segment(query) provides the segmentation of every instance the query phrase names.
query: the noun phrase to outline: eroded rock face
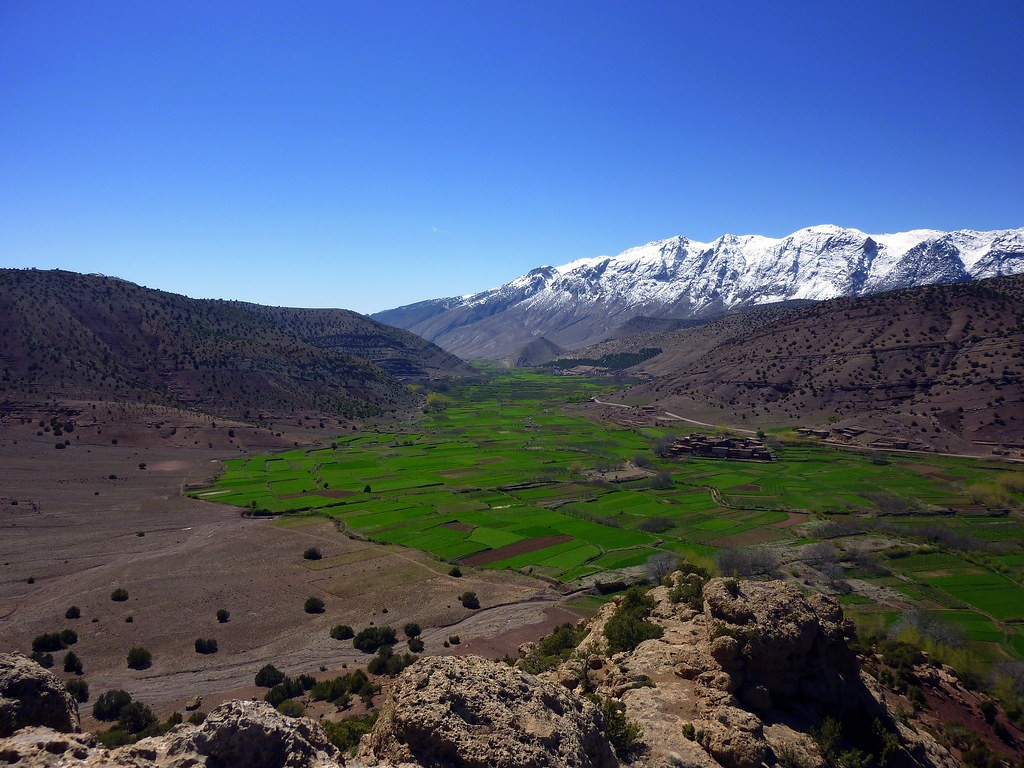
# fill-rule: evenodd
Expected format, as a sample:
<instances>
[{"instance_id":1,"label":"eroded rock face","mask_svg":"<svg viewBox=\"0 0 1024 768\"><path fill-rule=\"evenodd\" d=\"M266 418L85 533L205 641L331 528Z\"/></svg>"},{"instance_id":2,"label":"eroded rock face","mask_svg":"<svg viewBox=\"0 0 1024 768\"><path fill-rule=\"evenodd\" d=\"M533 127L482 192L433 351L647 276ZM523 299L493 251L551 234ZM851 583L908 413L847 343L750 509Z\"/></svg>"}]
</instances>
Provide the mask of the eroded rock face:
<instances>
[{"instance_id":1,"label":"eroded rock face","mask_svg":"<svg viewBox=\"0 0 1024 768\"><path fill-rule=\"evenodd\" d=\"M165 736L144 739L135 744L111 750L98 746L91 735L66 735L49 728L32 727L21 730L12 737L0 740L0 764L10 763L22 768L223 768L236 766L248 768L338 768L345 765L334 746L329 743L320 725L306 718L287 718L276 711L270 704L260 701L232 701L214 709L201 726L179 725Z\"/></svg>"},{"instance_id":2,"label":"eroded rock face","mask_svg":"<svg viewBox=\"0 0 1024 768\"><path fill-rule=\"evenodd\" d=\"M406 670L395 684L371 733L364 737L359 754L361 758L417 763L428 768L516 768L527 765L542 768L610 768L618 763L602 731L601 717L593 704L558 685L497 662L471 656L426 658Z\"/></svg>"},{"instance_id":3,"label":"eroded rock face","mask_svg":"<svg viewBox=\"0 0 1024 768\"><path fill-rule=\"evenodd\" d=\"M770 708L771 697L796 698L841 709L859 704L859 671L855 656L848 648L847 640L853 637L853 628L833 601L818 595L805 597L794 587L782 581L760 582L714 579L704 589L704 614L709 620L711 654L724 670L742 679L742 692L756 708Z\"/></svg>"},{"instance_id":4,"label":"eroded rock face","mask_svg":"<svg viewBox=\"0 0 1024 768\"><path fill-rule=\"evenodd\" d=\"M30 726L45 726L64 733L77 732L80 728L77 704L57 677L27 657L20 654L0 654L0 737L10 736L17 730Z\"/></svg>"},{"instance_id":5,"label":"eroded rock face","mask_svg":"<svg viewBox=\"0 0 1024 768\"><path fill-rule=\"evenodd\" d=\"M264 701L232 701L215 708L198 729L185 729L168 736L167 756L171 759L193 755L204 757L208 766L227 765L243 765L252 768L315 768L338 765L338 751L328 740L320 725L306 718L287 718L276 711L272 705Z\"/></svg>"}]
</instances>

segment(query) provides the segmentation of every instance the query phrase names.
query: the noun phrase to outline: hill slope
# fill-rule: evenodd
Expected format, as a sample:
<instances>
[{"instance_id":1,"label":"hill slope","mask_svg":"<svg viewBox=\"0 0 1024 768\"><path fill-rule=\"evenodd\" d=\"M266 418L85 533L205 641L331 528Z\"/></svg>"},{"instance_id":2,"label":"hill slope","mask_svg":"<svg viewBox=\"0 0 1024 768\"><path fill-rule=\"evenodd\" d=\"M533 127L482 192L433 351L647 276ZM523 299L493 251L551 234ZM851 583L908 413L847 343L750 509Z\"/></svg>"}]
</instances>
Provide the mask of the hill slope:
<instances>
[{"instance_id":1,"label":"hill slope","mask_svg":"<svg viewBox=\"0 0 1024 768\"><path fill-rule=\"evenodd\" d=\"M466 364L422 339L345 310L309 310L272 308L233 302L199 300L141 287L120 279L60 271L0 270L0 336L4 371L0 396L8 398L108 399L178 405L220 415L246 418L308 410L350 417L413 407L414 399L393 374L411 376L467 373Z\"/></svg>"},{"instance_id":2,"label":"hill slope","mask_svg":"<svg viewBox=\"0 0 1024 768\"><path fill-rule=\"evenodd\" d=\"M706 422L747 423L753 427L793 424L869 427L873 432L933 448L989 452L988 444L1024 445L1024 275L959 284L907 289L864 298L841 298L796 309L769 307L718 319L701 326L664 333L649 333L596 345L575 354L592 357L656 346L664 352L632 369L651 378L628 391L628 402L658 405L671 412L701 414Z\"/></svg>"},{"instance_id":3,"label":"hill slope","mask_svg":"<svg viewBox=\"0 0 1024 768\"><path fill-rule=\"evenodd\" d=\"M412 331L465 358L502 358L542 335L561 347L572 349L612 336L616 328L638 316L680 318L705 317L731 310L790 300L824 300L841 296L864 295L916 285L958 282L1024 272L1024 229L987 232L917 230L898 234L871 235L852 229L828 225L806 228L783 238L725 235L708 244L677 237L630 249L617 256L583 259L558 267L540 267L501 287L462 297L431 300L374 314L374 318Z\"/></svg>"}]
</instances>

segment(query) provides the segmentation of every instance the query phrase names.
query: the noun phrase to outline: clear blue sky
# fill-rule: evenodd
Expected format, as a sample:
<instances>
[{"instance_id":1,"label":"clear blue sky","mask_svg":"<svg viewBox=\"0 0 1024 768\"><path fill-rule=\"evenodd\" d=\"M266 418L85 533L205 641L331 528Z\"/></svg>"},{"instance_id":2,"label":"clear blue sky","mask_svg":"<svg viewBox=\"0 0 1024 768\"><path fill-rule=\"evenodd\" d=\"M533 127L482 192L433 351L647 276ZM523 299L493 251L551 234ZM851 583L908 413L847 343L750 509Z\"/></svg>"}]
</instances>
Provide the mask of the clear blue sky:
<instances>
[{"instance_id":1,"label":"clear blue sky","mask_svg":"<svg viewBox=\"0 0 1024 768\"><path fill-rule=\"evenodd\" d=\"M685 1L257 2L3 0L0 4L0 265L110 273L153 287L200 297L236 298L290 306L342 306L365 312L493 287L537 266L605 254L677 233L705 241L724 233L782 235L811 224L832 223L878 233L916 228L1009 228L1024 224L1024 2L691 2Z\"/></svg>"}]
</instances>

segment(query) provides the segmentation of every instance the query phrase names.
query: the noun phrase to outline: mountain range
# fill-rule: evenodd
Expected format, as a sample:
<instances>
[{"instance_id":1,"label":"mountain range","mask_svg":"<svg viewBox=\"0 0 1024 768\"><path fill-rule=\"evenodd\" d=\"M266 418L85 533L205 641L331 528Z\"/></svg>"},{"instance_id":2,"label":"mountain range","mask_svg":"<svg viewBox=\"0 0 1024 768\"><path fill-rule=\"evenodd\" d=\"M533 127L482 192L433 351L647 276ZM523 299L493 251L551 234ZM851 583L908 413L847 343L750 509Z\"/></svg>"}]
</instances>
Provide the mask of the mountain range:
<instances>
[{"instance_id":1,"label":"mountain range","mask_svg":"<svg viewBox=\"0 0 1024 768\"><path fill-rule=\"evenodd\" d=\"M984 232L972 230L946 232L922 229L892 234L867 234L855 229L826 225L804 228L783 238L724 235L707 244L679 237L651 242L614 256L580 259L558 267L542 266L497 288L459 297L433 299L373 314L372 318L413 332L466 359L497 359L511 356L540 336L560 348L575 349L612 336L620 326L638 317L685 319L707 317L754 306L800 300L819 301L844 296L860 296L914 286L961 282L1024 272L1024 228Z\"/></svg>"},{"instance_id":2,"label":"mountain range","mask_svg":"<svg viewBox=\"0 0 1024 768\"><path fill-rule=\"evenodd\" d=\"M405 385L405 379L472 374L472 369L459 359L411 333L375 321L351 311L331 309L292 309L216 300L198 300L140 286L118 278L61 271L0 269L0 358L3 364L0 400L25 399L110 400L180 406L207 413L251 420L274 415L310 412L350 418L413 409L418 401Z\"/></svg>"}]
</instances>

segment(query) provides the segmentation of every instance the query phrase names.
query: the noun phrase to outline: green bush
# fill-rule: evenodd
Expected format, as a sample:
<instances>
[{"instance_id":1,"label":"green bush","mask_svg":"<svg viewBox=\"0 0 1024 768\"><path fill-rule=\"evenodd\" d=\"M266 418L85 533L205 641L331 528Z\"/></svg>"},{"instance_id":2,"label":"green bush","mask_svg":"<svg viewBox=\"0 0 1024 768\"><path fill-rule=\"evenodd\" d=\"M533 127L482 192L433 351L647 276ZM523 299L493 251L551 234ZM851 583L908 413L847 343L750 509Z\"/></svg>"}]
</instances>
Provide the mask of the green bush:
<instances>
[{"instance_id":1,"label":"green bush","mask_svg":"<svg viewBox=\"0 0 1024 768\"><path fill-rule=\"evenodd\" d=\"M129 594L127 590L123 588L117 588L112 591L110 598L111 600L117 602L123 602L129 600Z\"/></svg>"},{"instance_id":2,"label":"green bush","mask_svg":"<svg viewBox=\"0 0 1024 768\"><path fill-rule=\"evenodd\" d=\"M394 645L397 641L396 633L393 628L384 626L378 626L365 628L357 634L353 640L353 644L355 648L365 653L374 653L381 647L387 645Z\"/></svg>"},{"instance_id":3,"label":"green bush","mask_svg":"<svg viewBox=\"0 0 1024 768\"><path fill-rule=\"evenodd\" d=\"M255 685L270 688L282 682L285 678L285 674L279 670L272 664L267 664L256 673L255 680Z\"/></svg>"},{"instance_id":4,"label":"green bush","mask_svg":"<svg viewBox=\"0 0 1024 768\"><path fill-rule=\"evenodd\" d=\"M230 618L230 612L224 609L219 609L216 613L216 618L219 623L227 623Z\"/></svg>"},{"instance_id":5,"label":"green bush","mask_svg":"<svg viewBox=\"0 0 1024 768\"><path fill-rule=\"evenodd\" d=\"M63 664L63 668L65 672L81 675L83 670L83 666L81 661L77 655L72 651L68 651L65 655Z\"/></svg>"},{"instance_id":6,"label":"green bush","mask_svg":"<svg viewBox=\"0 0 1024 768\"><path fill-rule=\"evenodd\" d=\"M105 692L99 696L94 704L93 711L93 716L96 720L105 721L113 721L118 719L123 708L132 701L131 695L127 692L120 689L115 689L110 691Z\"/></svg>"},{"instance_id":7,"label":"green bush","mask_svg":"<svg viewBox=\"0 0 1024 768\"><path fill-rule=\"evenodd\" d=\"M569 658L586 635L588 630L571 623L564 623L556 628L552 633L538 642L528 654L524 657L522 666L525 671L534 674L553 669Z\"/></svg>"},{"instance_id":8,"label":"green bush","mask_svg":"<svg viewBox=\"0 0 1024 768\"><path fill-rule=\"evenodd\" d=\"M295 678L286 677L279 683L272 688L265 695L264 699L276 707L284 700L294 698L301 695L315 687L317 681L312 676L303 674Z\"/></svg>"},{"instance_id":9,"label":"green bush","mask_svg":"<svg viewBox=\"0 0 1024 768\"><path fill-rule=\"evenodd\" d=\"M330 638L337 640L345 640L353 638L355 635L354 631L350 625L340 624L333 627L330 631Z\"/></svg>"},{"instance_id":10,"label":"green bush","mask_svg":"<svg viewBox=\"0 0 1024 768\"><path fill-rule=\"evenodd\" d=\"M463 606L468 609L476 609L480 608L480 602L475 592L471 591L466 591L459 596L459 599Z\"/></svg>"},{"instance_id":11,"label":"green bush","mask_svg":"<svg viewBox=\"0 0 1024 768\"><path fill-rule=\"evenodd\" d=\"M303 559L314 561L322 559L322 554L320 549L316 547L311 546L306 549L303 554Z\"/></svg>"},{"instance_id":12,"label":"green bush","mask_svg":"<svg viewBox=\"0 0 1024 768\"><path fill-rule=\"evenodd\" d=\"M354 754L362 736L371 730L378 717L378 712L354 716L338 722L320 721L323 727L327 737L333 745L343 753Z\"/></svg>"},{"instance_id":13,"label":"green bush","mask_svg":"<svg viewBox=\"0 0 1024 768\"><path fill-rule=\"evenodd\" d=\"M306 613L313 614L323 613L325 610L325 605L323 600L317 597L308 597L304 605L304 610Z\"/></svg>"},{"instance_id":14,"label":"green bush","mask_svg":"<svg viewBox=\"0 0 1024 768\"><path fill-rule=\"evenodd\" d=\"M421 633L421 628L419 624L414 622L411 622L404 625L403 630L404 634L409 638L413 638L419 636Z\"/></svg>"},{"instance_id":15,"label":"green bush","mask_svg":"<svg viewBox=\"0 0 1024 768\"><path fill-rule=\"evenodd\" d=\"M391 646L387 645L381 647L374 658L367 665L368 672L376 675L395 676L415 661L416 657L408 653L400 655L395 654Z\"/></svg>"},{"instance_id":16,"label":"green bush","mask_svg":"<svg viewBox=\"0 0 1024 768\"><path fill-rule=\"evenodd\" d=\"M53 654L35 651L30 656L31 659L41 666L47 669L52 668L54 663L54 659Z\"/></svg>"},{"instance_id":17,"label":"green bush","mask_svg":"<svg viewBox=\"0 0 1024 768\"><path fill-rule=\"evenodd\" d=\"M461 643L461 639L459 635L450 635L447 642L451 645L458 645Z\"/></svg>"},{"instance_id":18,"label":"green bush","mask_svg":"<svg viewBox=\"0 0 1024 768\"><path fill-rule=\"evenodd\" d=\"M460 577L463 575L461 570L458 566L454 566L448 571L448 575L454 577Z\"/></svg>"},{"instance_id":19,"label":"green bush","mask_svg":"<svg viewBox=\"0 0 1024 768\"><path fill-rule=\"evenodd\" d=\"M86 703L89 699L89 688L87 682L79 678L73 678L65 682L65 687L67 690L78 703Z\"/></svg>"},{"instance_id":20,"label":"green bush","mask_svg":"<svg viewBox=\"0 0 1024 768\"><path fill-rule=\"evenodd\" d=\"M409 639L408 643L408 647L411 652L415 653L419 653L423 652L425 645L423 641L420 637L414 637Z\"/></svg>"},{"instance_id":21,"label":"green bush","mask_svg":"<svg viewBox=\"0 0 1024 768\"><path fill-rule=\"evenodd\" d=\"M64 646L68 646L76 644L78 639L77 633L73 630L69 629L65 629L60 632L60 639Z\"/></svg>"},{"instance_id":22,"label":"green bush","mask_svg":"<svg viewBox=\"0 0 1024 768\"><path fill-rule=\"evenodd\" d=\"M157 722L157 718L148 706L139 702L130 702L123 707L120 712L118 717L118 721L121 726L127 733L134 734L138 734Z\"/></svg>"},{"instance_id":23,"label":"green bush","mask_svg":"<svg viewBox=\"0 0 1024 768\"><path fill-rule=\"evenodd\" d=\"M147 649L140 647L132 647L127 656L127 667L140 670L150 667L152 663L152 655Z\"/></svg>"},{"instance_id":24,"label":"green bush","mask_svg":"<svg viewBox=\"0 0 1024 768\"><path fill-rule=\"evenodd\" d=\"M217 639L209 638L204 639L200 638L195 640L195 649L196 653L205 654L212 654L217 652L218 648Z\"/></svg>"},{"instance_id":25,"label":"green bush","mask_svg":"<svg viewBox=\"0 0 1024 768\"><path fill-rule=\"evenodd\" d=\"M80 609L76 606L72 606L67 609L65 614L65 618L71 620L80 618L81 614Z\"/></svg>"},{"instance_id":26,"label":"green bush","mask_svg":"<svg viewBox=\"0 0 1024 768\"><path fill-rule=\"evenodd\" d=\"M301 701L294 699L286 699L276 706L277 711L283 715L294 718L305 716L305 706Z\"/></svg>"},{"instance_id":27,"label":"green bush","mask_svg":"<svg viewBox=\"0 0 1024 768\"><path fill-rule=\"evenodd\" d=\"M622 651L632 651L644 640L662 637L663 632L662 628L646 619L654 605L654 601L642 588L634 586L625 592L620 603L606 624L604 634L608 642L609 652L613 654Z\"/></svg>"},{"instance_id":28,"label":"green bush","mask_svg":"<svg viewBox=\"0 0 1024 768\"><path fill-rule=\"evenodd\" d=\"M598 706L605 722L605 733L620 757L627 757L637 750L641 745L642 733L640 726L636 722L627 720L625 713L625 706L621 703L609 698L596 697Z\"/></svg>"},{"instance_id":29,"label":"green bush","mask_svg":"<svg viewBox=\"0 0 1024 768\"><path fill-rule=\"evenodd\" d=\"M319 681L311 688L310 695L313 700L330 702L343 707L349 704L351 695L361 696L365 698L372 697L379 689L370 682L366 673L361 670L329 680Z\"/></svg>"},{"instance_id":30,"label":"green bush","mask_svg":"<svg viewBox=\"0 0 1024 768\"><path fill-rule=\"evenodd\" d=\"M189 715L187 722L193 725L197 726L202 725L205 721L206 717L206 713L202 711L195 711Z\"/></svg>"},{"instance_id":31,"label":"green bush","mask_svg":"<svg viewBox=\"0 0 1024 768\"><path fill-rule=\"evenodd\" d=\"M32 648L33 652L49 652L63 650L66 646L61 637L61 633L55 632L50 633L44 633L37 636L32 640Z\"/></svg>"}]
</instances>

